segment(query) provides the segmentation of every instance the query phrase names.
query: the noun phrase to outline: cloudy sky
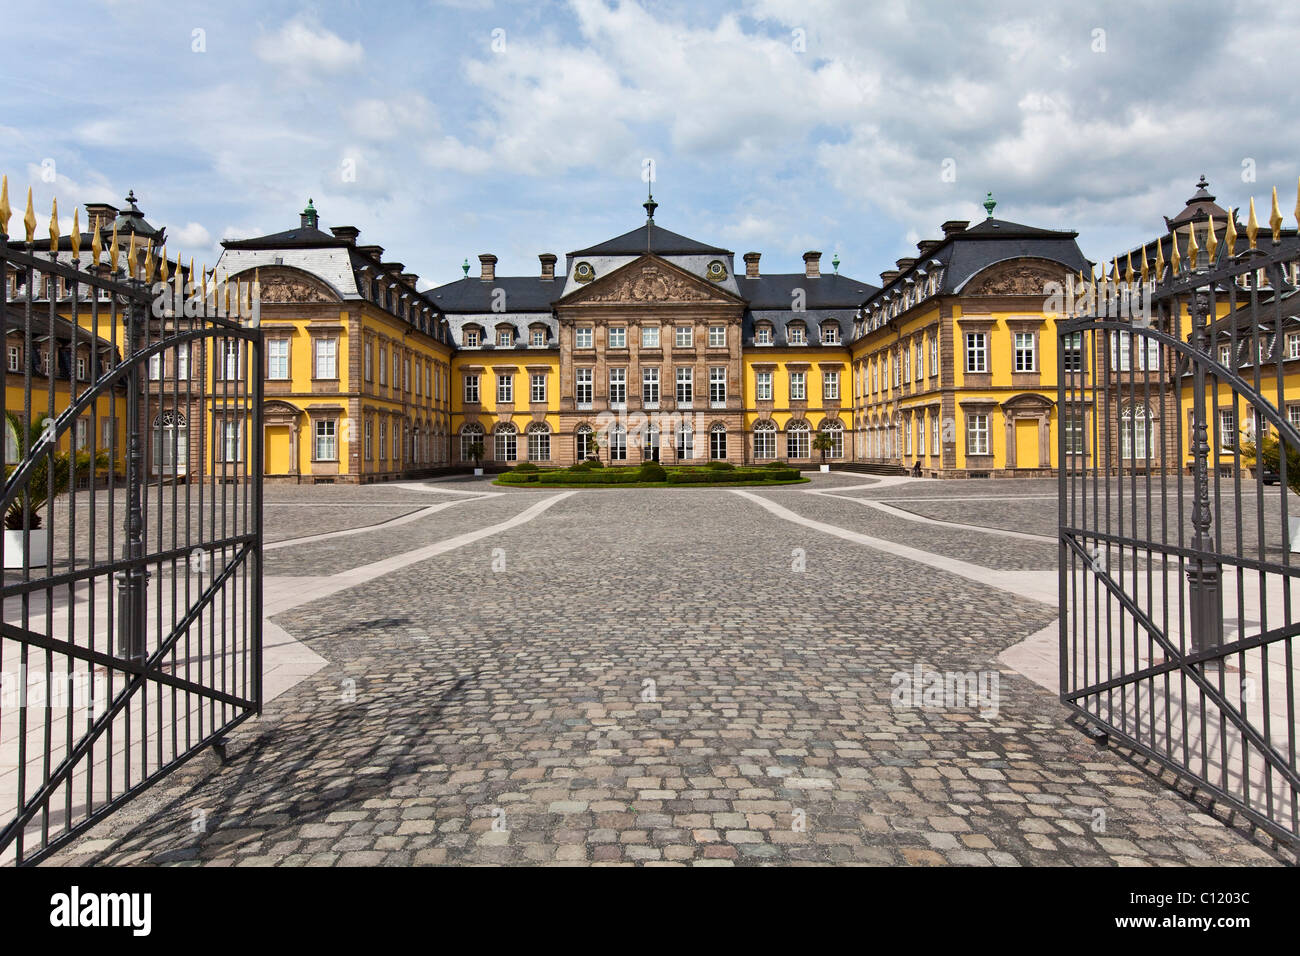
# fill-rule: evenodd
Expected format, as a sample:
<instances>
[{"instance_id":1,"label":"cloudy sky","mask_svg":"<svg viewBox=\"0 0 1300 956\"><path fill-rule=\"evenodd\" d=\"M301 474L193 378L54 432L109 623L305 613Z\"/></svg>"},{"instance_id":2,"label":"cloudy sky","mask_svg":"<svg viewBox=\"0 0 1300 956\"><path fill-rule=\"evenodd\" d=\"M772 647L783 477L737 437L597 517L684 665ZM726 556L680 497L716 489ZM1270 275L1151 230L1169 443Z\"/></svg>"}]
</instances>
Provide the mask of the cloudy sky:
<instances>
[{"instance_id":1,"label":"cloudy sky","mask_svg":"<svg viewBox=\"0 0 1300 956\"><path fill-rule=\"evenodd\" d=\"M979 219L986 191L993 191L1000 219L1080 231L1084 253L1097 260L1154 236L1164 214L1176 214L1204 172L1223 206L1264 203L1276 183L1288 214L1296 201L1298 89L1292 75L1300 29L1300 4L1289 1L1078 4L838 0L482 2L163 2L102 2L33 4L5 22L0 158L16 206L30 183L44 221L55 194L68 221L73 204L119 200L133 188L151 222L168 225L172 251L214 262L220 240L288 229L311 196L325 226L351 224L431 285L459 278L461 261L487 251L500 256L499 274L533 273L540 252L563 254L640 225L646 160L653 160L661 226L737 251L760 250L765 271L798 271L807 248L840 255L844 273L869 281L950 219Z\"/></svg>"}]
</instances>

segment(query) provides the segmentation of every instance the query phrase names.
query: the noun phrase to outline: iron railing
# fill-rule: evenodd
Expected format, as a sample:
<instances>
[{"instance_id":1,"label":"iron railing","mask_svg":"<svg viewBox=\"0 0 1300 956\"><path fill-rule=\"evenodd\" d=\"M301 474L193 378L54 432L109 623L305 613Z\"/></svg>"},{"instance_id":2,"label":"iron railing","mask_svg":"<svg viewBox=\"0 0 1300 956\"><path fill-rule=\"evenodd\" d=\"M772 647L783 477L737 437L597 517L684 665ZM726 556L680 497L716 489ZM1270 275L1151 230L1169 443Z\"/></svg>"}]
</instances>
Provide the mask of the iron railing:
<instances>
[{"instance_id":1,"label":"iron railing","mask_svg":"<svg viewBox=\"0 0 1300 956\"><path fill-rule=\"evenodd\" d=\"M50 253L37 252L29 211L27 243L10 243L4 231L9 216L0 214L0 317L6 333L7 371L3 400L9 451L1 509L7 516L0 635L0 801L0 860L22 864L38 862L227 733L261 708L262 379L260 330L230 314L230 292L136 244L133 234L123 263L115 231L103 267L99 232L93 234L93 261L80 260L81 235L60 238L52 224Z\"/></svg>"}]
</instances>

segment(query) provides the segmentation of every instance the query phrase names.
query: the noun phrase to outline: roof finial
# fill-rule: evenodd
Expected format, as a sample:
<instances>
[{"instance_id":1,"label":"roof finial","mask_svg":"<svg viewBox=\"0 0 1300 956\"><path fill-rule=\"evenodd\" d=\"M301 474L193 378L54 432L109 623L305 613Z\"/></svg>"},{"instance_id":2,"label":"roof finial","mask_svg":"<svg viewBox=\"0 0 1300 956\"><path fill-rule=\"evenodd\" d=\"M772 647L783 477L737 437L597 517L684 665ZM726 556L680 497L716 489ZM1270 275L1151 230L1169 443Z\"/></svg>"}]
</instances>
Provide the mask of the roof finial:
<instances>
[{"instance_id":1,"label":"roof finial","mask_svg":"<svg viewBox=\"0 0 1300 956\"><path fill-rule=\"evenodd\" d=\"M986 201L982 204L986 210L988 219L993 219L993 211L997 203L993 198L991 191L988 191Z\"/></svg>"},{"instance_id":2,"label":"roof finial","mask_svg":"<svg viewBox=\"0 0 1300 956\"><path fill-rule=\"evenodd\" d=\"M657 208L658 204L654 201L652 193L652 184L648 181L647 186L648 200L643 205L647 212L647 223L653 222L654 213Z\"/></svg>"},{"instance_id":3,"label":"roof finial","mask_svg":"<svg viewBox=\"0 0 1300 956\"><path fill-rule=\"evenodd\" d=\"M835 273L838 274L838 268L841 261L839 257L837 251L833 255L832 263L833 267Z\"/></svg>"},{"instance_id":4,"label":"roof finial","mask_svg":"<svg viewBox=\"0 0 1300 956\"><path fill-rule=\"evenodd\" d=\"M461 267L466 278L467 278L470 266L466 257Z\"/></svg>"}]
</instances>

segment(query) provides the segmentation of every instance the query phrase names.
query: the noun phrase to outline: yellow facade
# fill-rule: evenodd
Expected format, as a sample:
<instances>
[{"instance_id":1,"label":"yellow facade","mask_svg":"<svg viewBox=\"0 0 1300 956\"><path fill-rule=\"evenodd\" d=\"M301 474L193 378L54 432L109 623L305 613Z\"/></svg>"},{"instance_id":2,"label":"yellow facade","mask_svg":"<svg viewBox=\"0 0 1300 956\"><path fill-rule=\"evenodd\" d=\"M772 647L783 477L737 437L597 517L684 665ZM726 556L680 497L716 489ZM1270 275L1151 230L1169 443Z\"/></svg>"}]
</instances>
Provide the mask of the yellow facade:
<instances>
[{"instance_id":1,"label":"yellow facade","mask_svg":"<svg viewBox=\"0 0 1300 956\"><path fill-rule=\"evenodd\" d=\"M850 367L847 348L801 347L770 348L753 346L742 353L744 429L749 439L746 460L761 461L774 458L797 461L821 458L820 452L811 447L812 438L820 430L839 427L837 447L827 453L827 461L844 460L852 456L852 422L846 411L852 406ZM774 425L777 433L771 455L758 453L754 440L755 429L767 423ZM807 448L790 438L791 424L807 423ZM760 390L759 375L770 376L770 381ZM802 376L802 390L799 394L799 376Z\"/></svg>"},{"instance_id":2,"label":"yellow facade","mask_svg":"<svg viewBox=\"0 0 1300 956\"><path fill-rule=\"evenodd\" d=\"M470 459L463 452L469 441L461 442L466 427L482 427L483 461L494 462L536 460L543 464L559 460L561 380L559 356L557 350L520 347L457 352L451 367L452 462L464 463ZM538 457L530 453L528 439L530 426L539 430L543 423L550 438L545 442L547 457ZM534 376L543 376L544 396L541 401L533 401ZM510 440L505 436L514 434L514 457L510 458ZM510 381L508 394L500 391L504 380ZM496 437L499 433L503 436L499 446ZM500 401L507 394L511 400ZM471 400L476 392L479 401Z\"/></svg>"}]
</instances>

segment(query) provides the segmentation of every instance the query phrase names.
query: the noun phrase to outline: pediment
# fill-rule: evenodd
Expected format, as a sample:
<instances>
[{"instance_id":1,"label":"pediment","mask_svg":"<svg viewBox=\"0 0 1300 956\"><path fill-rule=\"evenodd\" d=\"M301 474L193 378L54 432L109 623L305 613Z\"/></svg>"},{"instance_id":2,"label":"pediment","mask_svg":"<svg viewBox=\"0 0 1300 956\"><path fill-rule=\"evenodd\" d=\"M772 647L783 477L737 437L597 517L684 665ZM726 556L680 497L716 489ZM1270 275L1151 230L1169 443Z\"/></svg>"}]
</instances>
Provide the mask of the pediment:
<instances>
[{"instance_id":1,"label":"pediment","mask_svg":"<svg viewBox=\"0 0 1300 956\"><path fill-rule=\"evenodd\" d=\"M969 281L962 292L971 295L1029 295L1044 296L1047 283L1064 281L1067 271L1061 264L1048 260L1023 258L992 265Z\"/></svg>"},{"instance_id":2,"label":"pediment","mask_svg":"<svg viewBox=\"0 0 1300 956\"><path fill-rule=\"evenodd\" d=\"M710 282L652 254L648 254L576 290L560 301L564 304L580 304L640 305L666 303L715 303L740 304L743 300Z\"/></svg>"},{"instance_id":3,"label":"pediment","mask_svg":"<svg viewBox=\"0 0 1300 956\"><path fill-rule=\"evenodd\" d=\"M261 303L314 303L318 302L333 303L341 301L341 297L329 284L305 271L285 266L275 266L270 268L262 267L257 270ZM252 278L245 272L241 277L245 282Z\"/></svg>"}]
</instances>

